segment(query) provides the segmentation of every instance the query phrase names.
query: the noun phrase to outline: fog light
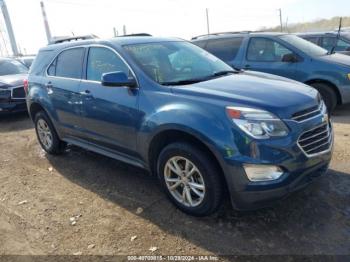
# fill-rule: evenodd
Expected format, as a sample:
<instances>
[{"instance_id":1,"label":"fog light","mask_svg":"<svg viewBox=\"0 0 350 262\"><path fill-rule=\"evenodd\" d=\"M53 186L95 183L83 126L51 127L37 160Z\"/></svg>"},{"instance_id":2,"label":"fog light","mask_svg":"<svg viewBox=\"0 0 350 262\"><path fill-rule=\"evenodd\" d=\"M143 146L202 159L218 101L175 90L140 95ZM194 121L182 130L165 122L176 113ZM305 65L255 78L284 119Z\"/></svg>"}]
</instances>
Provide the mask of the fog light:
<instances>
[{"instance_id":1,"label":"fog light","mask_svg":"<svg viewBox=\"0 0 350 262\"><path fill-rule=\"evenodd\" d=\"M265 165L244 164L244 168L247 176L249 180L255 182L270 181L279 179L283 174L283 172L281 168L277 166Z\"/></svg>"}]
</instances>

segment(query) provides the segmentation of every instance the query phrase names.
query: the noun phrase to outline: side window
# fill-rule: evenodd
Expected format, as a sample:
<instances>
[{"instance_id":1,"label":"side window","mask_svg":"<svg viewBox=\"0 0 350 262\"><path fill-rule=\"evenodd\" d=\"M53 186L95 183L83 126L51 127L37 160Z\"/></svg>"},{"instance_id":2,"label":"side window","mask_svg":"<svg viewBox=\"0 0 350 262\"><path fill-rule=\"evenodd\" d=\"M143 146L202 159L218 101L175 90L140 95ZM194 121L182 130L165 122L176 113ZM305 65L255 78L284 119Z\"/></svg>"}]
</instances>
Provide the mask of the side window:
<instances>
[{"instance_id":1,"label":"side window","mask_svg":"<svg viewBox=\"0 0 350 262\"><path fill-rule=\"evenodd\" d=\"M228 38L213 40L209 40L206 49L209 52L220 58L222 60L226 62L232 61L236 56L242 43L243 39L242 37L237 37L233 38Z\"/></svg>"},{"instance_id":2,"label":"side window","mask_svg":"<svg viewBox=\"0 0 350 262\"><path fill-rule=\"evenodd\" d=\"M350 51L350 43L344 41L340 39L339 39L337 43L337 45L335 49L335 51Z\"/></svg>"},{"instance_id":3,"label":"side window","mask_svg":"<svg viewBox=\"0 0 350 262\"><path fill-rule=\"evenodd\" d=\"M81 78L82 68L84 56L84 48L72 48L61 52L49 68L48 73L50 75L54 75L59 77L72 78L80 79Z\"/></svg>"},{"instance_id":4,"label":"side window","mask_svg":"<svg viewBox=\"0 0 350 262\"><path fill-rule=\"evenodd\" d=\"M305 37L305 41L306 40L313 43L317 45L319 45L319 37Z\"/></svg>"},{"instance_id":5,"label":"side window","mask_svg":"<svg viewBox=\"0 0 350 262\"><path fill-rule=\"evenodd\" d=\"M281 62L283 61L283 57L288 54L293 54L293 52L284 46L277 42L273 40L265 38L251 38L251 39L249 43L247 55L247 60L251 61L264 62Z\"/></svg>"},{"instance_id":6,"label":"side window","mask_svg":"<svg viewBox=\"0 0 350 262\"><path fill-rule=\"evenodd\" d=\"M102 74L111 72L120 71L124 72L128 77L130 74L128 66L121 60L121 58L116 55L113 51L103 47L91 47L89 51L87 65L87 79L95 81L101 81Z\"/></svg>"},{"instance_id":7,"label":"side window","mask_svg":"<svg viewBox=\"0 0 350 262\"><path fill-rule=\"evenodd\" d=\"M198 47L203 48L206 46L206 41L197 41L195 42L192 43L198 46Z\"/></svg>"},{"instance_id":8,"label":"side window","mask_svg":"<svg viewBox=\"0 0 350 262\"><path fill-rule=\"evenodd\" d=\"M321 46L326 49L326 50L331 51L334 46L336 45L336 40L338 40L334 37L323 37L322 40L322 44Z\"/></svg>"}]
</instances>

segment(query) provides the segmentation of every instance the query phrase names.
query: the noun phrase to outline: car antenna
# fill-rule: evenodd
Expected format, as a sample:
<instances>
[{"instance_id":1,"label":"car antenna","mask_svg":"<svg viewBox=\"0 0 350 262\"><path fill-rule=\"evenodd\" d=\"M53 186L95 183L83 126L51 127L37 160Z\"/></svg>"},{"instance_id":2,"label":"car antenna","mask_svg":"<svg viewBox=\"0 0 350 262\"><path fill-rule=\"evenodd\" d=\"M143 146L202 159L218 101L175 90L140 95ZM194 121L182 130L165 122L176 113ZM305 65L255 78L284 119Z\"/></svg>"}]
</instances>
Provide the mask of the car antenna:
<instances>
[{"instance_id":1,"label":"car antenna","mask_svg":"<svg viewBox=\"0 0 350 262\"><path fill-rule=\"evenodd\" d=\"M337 36L336 40L337 38L337 40L341 38L340 37L342 26L342 17L340 17L339 26ZM335 50L337 43L337 41L336 41L333 46L331 50L330 54L333 54Z\"/></svg>"}]
</instances>

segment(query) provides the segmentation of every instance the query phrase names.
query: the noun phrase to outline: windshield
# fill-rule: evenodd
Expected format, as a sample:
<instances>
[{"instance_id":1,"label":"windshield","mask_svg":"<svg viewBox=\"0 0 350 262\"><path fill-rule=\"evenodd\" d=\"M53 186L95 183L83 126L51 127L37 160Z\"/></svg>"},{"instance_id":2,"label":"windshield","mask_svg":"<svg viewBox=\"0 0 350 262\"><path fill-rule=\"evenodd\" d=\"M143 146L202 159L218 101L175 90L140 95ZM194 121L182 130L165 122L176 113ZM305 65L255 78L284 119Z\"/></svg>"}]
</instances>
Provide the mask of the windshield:
<instances>
[{"instance_id":1,"label":"windshield","mask_svg":"<svg viewBox=\"0 0 350 262\"><path fill-rule=\"evenodd\" d=\"M221 60L202 49L190 43L182 41L176 42L165 42L138 44L123 46L135 61L148 76L158 83L166 85L187 84L208 80L208 79L229 73L233 73L233 69Z\"/></svg>"},{"instance_id":2,"label":"windshield","mask_svg":"<svg viewBox=\"0 0 350 262\"><path fill-rule=\"evenodd\" d=\"M18 61L9 59L5 59L7 60L0 60L0 76L7 75L21 74L25 74L28 73L28 68L24 65Z\"/></svg>"},{"instance_id":3,"label":"windshield","mask_svg":"<svg viewBox=\"0 0 350 262\"><path fill-rule=\"evenodd\" d=\"M281 39L297 48L301 51L311 56L322 56L327 54L328 53L327 50L320 47L312 43L297 36L293 35L283 35L279 37Z\"/></svg>"}]
</instances>

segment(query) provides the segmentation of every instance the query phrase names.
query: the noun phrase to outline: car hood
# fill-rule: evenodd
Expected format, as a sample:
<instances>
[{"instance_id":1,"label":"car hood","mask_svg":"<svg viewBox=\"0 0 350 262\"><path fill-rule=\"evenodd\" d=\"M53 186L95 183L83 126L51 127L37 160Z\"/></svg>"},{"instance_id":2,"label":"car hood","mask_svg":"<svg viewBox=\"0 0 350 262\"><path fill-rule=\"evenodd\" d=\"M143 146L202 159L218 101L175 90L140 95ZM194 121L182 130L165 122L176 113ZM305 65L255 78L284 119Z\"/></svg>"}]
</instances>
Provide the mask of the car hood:
<instances>
[{"instance_id":1,"label":"car hood","mask_svg":"<svg viewBox=\"0 0 350 262\"><path fill-rule=\"evenodd\" d=\"M211 80L190 85L173 87L175 93L194 96L197 98L209 98L222 100L226 104L232 106L245 106L258 108L270 111L276 114L282 118L288 118L296 112L318 105L317 97L318 93L315 89L298 82L281 77L263 73L253 72L245 72L239 74L218 78Z\"/></svg>"},{"instance_id":2,"label":"car hood","mask_svg":"<svg viewBox=\"0 0 350 262\"><path fill-rule=\"evenodd\" d=\"M13 75L8 75L0 76L0 88L4 89L5 88L16 86L22 86L23 84L23 80L27 78L27 74L17 74Z\"/></svg>"},{"instance_id":3,"label":"car hood","mask_svg":"<svg viewBox=\"0 0 350 262\"><path fill-rule=\"evenodd\" d=\"M335 54L323 56L319 57L319 60L326 62L334 63L336 64L345 66L350 67L350 56L345 54L335 53Z\"/></svg>"}]
</instances>

